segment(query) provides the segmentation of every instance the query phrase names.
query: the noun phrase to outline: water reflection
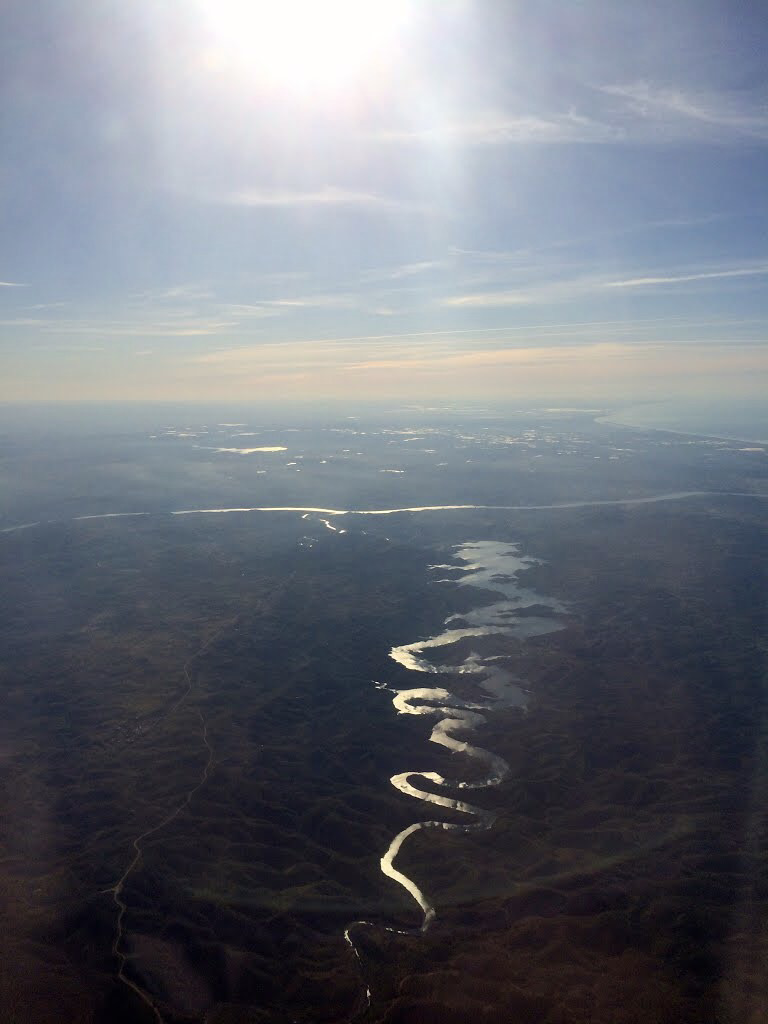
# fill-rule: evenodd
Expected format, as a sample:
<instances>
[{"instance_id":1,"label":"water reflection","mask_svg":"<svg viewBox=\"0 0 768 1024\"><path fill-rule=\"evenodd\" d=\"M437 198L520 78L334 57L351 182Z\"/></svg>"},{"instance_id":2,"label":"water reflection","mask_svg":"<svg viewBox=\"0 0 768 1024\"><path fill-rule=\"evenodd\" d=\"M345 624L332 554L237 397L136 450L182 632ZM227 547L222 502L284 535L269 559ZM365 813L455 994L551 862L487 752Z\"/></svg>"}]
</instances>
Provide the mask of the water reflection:
<instances>
[{"instance_id":1,"label":"water reflection","mask_svg":"<svg viewBox=\"0 0 768 1024\"><path fill-rule=\"evenodd\" d=\"M473 779L447 778L436 772L409 770L393 775L390 781L401 793L430 804L470 816L473 820L461 824L431 820L413 823L394 837L381 860L381 871L402 886L421 908L423 918L419 931L426 931L436 914L435 908L416 882L397 869L394 862L405 841L419 830L438 828L461 831L491 828L496 815L456 797L433 790L483 789L498 785L509 775L509 764L500 756L465 739L486 721L487 714L502 708L526 708L526 692L522 682L505 665L509 658L472 651L460 657L458 642L495 635L512 638L520 642L564 628L561 616L568 610L561 601L541 595L519 584L520 573L540 563L536 559L520 555L518 546L495 541L479 541L457 546L453 563L430 566L431 570L452 573L444 581L500 594L502 599L449 617L444 624L461 623L425 640L416 641L393 648L389 656L408 671L463 679L461 690L465 693L469 676L476 692L470 697L460 696L443 686L393 689L393 704L399 714L438 717L428 739L453 753L467 755L484 771ZM433 652L439 652L437 661L429 660Z\"/></svg>"}]
</instances>

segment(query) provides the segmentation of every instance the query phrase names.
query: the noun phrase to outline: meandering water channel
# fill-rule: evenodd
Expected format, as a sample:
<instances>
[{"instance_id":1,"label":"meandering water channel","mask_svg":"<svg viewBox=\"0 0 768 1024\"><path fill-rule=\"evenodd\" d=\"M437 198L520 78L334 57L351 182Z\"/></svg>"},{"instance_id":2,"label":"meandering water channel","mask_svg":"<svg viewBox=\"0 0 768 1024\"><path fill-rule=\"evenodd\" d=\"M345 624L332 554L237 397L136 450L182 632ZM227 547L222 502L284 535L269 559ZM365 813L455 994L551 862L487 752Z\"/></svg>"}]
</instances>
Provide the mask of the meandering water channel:
<instances>
[{"instance_id":1,"label":"meandering water channel","mask_svg":"<svg viewBox=\"0 0 768 1024\"><path fill-rule=\"evenodd\" d=\"M539 594L520 583L519 575L539 563L536 559L520 555L519 548L510 542L478 541L457 546L453 563L430 566L430 570L449 573L439 580L498 594L500 599L448 617L445 629L433 637L394 647L389 656L406 670L450 680L461 695L442 685L395 688L379 683L379 688L393 692L392 703L399 714L437 717L428 740L473 761L475 766L467 765L469 777L447 777L435 771L409 769L391 776L390 783L399 791L426 804L467 815L472 820L461 823L431 819L416 821L395 835L380 860L381 872L404 888L421 910L422 920L417 930L385 926L388 931L403 934L426 931L436 916L436 908L415 879L398 870L394 863L405 842L420 830L466 831L491 828L496 815L452 794L497 786L509 776L509 764L499 755L469 741L465 736L476 731L494 711L513 708L525 710L527 697L524 683L506 666L512 658L473 649L462 655L469 641L476 640L478 649L483 647L482 638L495 635L521 642L562 629L568 609L561 601ZM345 930L345 937L362 967L362 959L354 937L358 928L375 926L370 921L355 921ZM366 999L370 1003L370 989L366 988Z\"/></svg>"}]
</instances>

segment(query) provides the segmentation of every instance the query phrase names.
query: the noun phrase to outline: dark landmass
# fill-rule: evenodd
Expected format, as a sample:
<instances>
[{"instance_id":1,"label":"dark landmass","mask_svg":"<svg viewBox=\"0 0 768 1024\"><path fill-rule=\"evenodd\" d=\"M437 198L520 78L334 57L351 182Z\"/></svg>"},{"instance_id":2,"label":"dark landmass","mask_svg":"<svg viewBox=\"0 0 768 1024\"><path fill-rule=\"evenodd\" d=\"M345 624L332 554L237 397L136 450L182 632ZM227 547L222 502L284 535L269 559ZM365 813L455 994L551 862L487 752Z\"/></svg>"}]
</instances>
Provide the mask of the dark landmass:
<instances>
[{"instance_id":1,"label":"dark landmass","mask_svg":"<svg viewBox=\"0 0 768 1024\"><path fill-rule=\"evenodd\" d=\"M57 520L0 537L0 560L7 610L2 620L2 852L0 890L6 925L0 934L0 1019L20 1022L165 1022L172 1024L464 1022L734 1024L765 1019L768 1005L768 823L766 819L766 506L758 498L718 495L660 504L529 512L470 510L334 519L335 533L315 515L268 513L66 521L72 515L134 510L292 504L364 508L447 503L520 504L628 497L669 490L766 491L766 455L664 434L647 435L579 421L524 437L520 429L452 427L438 435L366 431L332 453L325 433L302 435L300 478L288 455L202 455L174 434L147 441L117 465L81 461L44 488L19 442L10 438L3 471L22 480L4 522ZM565 629L521 643L493 636L476 643L503 658L532 691L528 711L495 711L476 740L511 764L508 780L471 798L498 816L492 830L473 833L420 832L403 847L396 864L429 894L438 916L426 935L396 935L385 927L417 928L421 915L406 891L380 872L379 859L396 832L433 814L389 785L389 776L413 767L455 776L460 758L427 742L433 720L395 714L389 693L373 681L416 687L422 681L389 659L390 648L438 633L446 617L495 599L455 584L431 582L428 565L450 561L453 544L486 539L513 543L542 562L527 571L524 583L566 604ZM357 927L358 965L343 930L361 917L373 924ZM419 447L392 439L427 436ZM197 477L187 462L205 459Z\"/></svg>"}]
</instances>

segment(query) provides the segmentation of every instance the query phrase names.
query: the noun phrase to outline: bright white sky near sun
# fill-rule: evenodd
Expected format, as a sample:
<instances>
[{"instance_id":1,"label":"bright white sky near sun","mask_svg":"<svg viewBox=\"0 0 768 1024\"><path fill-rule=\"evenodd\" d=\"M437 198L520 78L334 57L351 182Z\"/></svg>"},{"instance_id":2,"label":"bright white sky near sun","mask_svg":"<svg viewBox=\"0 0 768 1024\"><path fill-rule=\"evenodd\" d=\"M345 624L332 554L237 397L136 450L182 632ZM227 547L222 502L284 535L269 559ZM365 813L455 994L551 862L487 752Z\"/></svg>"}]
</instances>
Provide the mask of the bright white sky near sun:
<instances>
[{"instance_id":1,"label":"bright white sky near sun","mask_svg":"<svg viewBox=\"0 0 768 1024\"><path fill-rule=\"evenodd\" d=\"M270 399L312 397L644 398L652 395L765 394L768 261L768 20L764 1L504 0L253 0L8 0L0 13L0 398Z\"/></svg>"}]
</instances>

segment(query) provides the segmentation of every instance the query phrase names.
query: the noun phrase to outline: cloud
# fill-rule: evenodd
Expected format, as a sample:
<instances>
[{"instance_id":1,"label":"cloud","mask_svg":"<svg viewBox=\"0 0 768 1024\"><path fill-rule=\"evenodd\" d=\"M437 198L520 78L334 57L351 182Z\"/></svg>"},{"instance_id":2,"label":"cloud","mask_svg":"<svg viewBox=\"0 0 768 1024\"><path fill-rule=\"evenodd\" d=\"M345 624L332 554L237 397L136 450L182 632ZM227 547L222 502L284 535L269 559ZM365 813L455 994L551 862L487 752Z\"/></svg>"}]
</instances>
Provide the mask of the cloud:
<instances>
[{"instance_id":1,"label":"cloud","mask_svg":"<svg viewBox=\"0 0 768 1024\"><path fill-rule=\"evenodd\" d=\"M228 335L253 335L257 321L289 316L293 312L320 310L343 310L357 308L355 298L345 293L331 294L321 293L263 300L251 303L227 303L204 300L208 292L196 291L191 285L136 294L125 304L121 315L110 315L102 309L79 308L75 314L55 316L54 307L62 304L50 304L51 316L18 315L0 319L0 328L14 329L27 335L33 331L43 335L62 335L99 336L105 339L122 337L133 338L186 338ZM168 300L196 295L200 300L183 306L170 304Z\"/></svg>"},{"instance_id":2,"label":"cloud","mask_svg":"<svg viewBox=\"0 0 768 1024\"><path fill-rule=\"evenodd\" d=\"M703 280L735 278L768 274L768 265L757 267L732 269L717 271L665 276L653 276L632 278L624 280L605 282L605 287L620 288L631 288L658 285L681 283Z\"/></svg>"},{"instance_id":3,"label":"cloud","mask_svg":"<svg viewBox=\"0 0 768 1024\"><path fill-rule=\"evenodd\" d=\"M256 373L270 376L288 373L294 374L320 373L336 369L349 359L344 343L293 341L221 349L192 356L187 361L189 367L210 373L234 376L241 374ZM356 344L352 351L358 356L359 350Z\"/></svg>"},{"instance_id":4,"label":"cloud","mask_svg":"<svg viewBox=\"0 0 768 1024\"><path fill-rule=\"evenodd\" d=\"M274 308L270 308L268 304L245 304L229 303L219 307L221 313L225 316L255 319L274 317L280 315L279 309Z\"/></svg>"},{"instance_id":5,"label":"cloud","mask_svg":"<svg viewBox=\"0 0 768 1024\"><path fill-rule=\"evenodd\" d=\"M508 251L468 249L451 246L449 250L450 254L456 258L465 259L473 262L488 263L494 264L499 263L519 262L524 257L530 255L530 249L521 249Z\"/></svg>"},{"instance_id":6,"label":"cloud","mask_svg":"<svg viewBox=\"0 0 768 1024\"><path fill-rule=\"evenodd\" d=\"M497 308L530 304L537 300L529 293L513 290L482 292L471 294L452 296L441 301L441 305L456 308Z\"/></svg>"},{"instance_id":7,"label":"cloud","mask_svg":"<svg viewBox=\"0 0 768 1024\"><path fill-rule=\"evenodd\" d=\"M352 309L358 307L358 299L346 293L336 294L314 294L261 300L254 304L239 304L235 303L223 304L217 307L220 313L227 316L254 318L276 317L292 310L305 309Z\"/></svg>"},{"instance_id":8,"label":"cloud","mask_svg":"<svg viewBox=\"0 0 768 1024\"><path fill-rule=\"evenodd\" d=\"M409 129L385 131L374 136L374 142L431 142L449 144L482 145L498 145L528 143L550 144L607 142L616 138L616 130L611 126L573 111L545 116L530 114L514 114L493 111L477 113L464 119L450 120L438 125Z\"/></svg>"},{"instance_id":9,"label":"cloud","mask_svg":"<svg viewBox=\"0 0 768 1024\"><path fill-rule=\"evenodd\" d=\"M321 381L328 393L347 395L418 394L464 391L481 394L577 394L584 390L601 394L619 387L633 390L644 380L651 387L674 378L687 387L694 378L709 381L748 376L755 382L768 371L768 358L762 345L748 343L675 344L674 340L617 338L611 328L583 337L567 337L539 344L531 337L493 347L486 345L458 350L449 338L402 338L389 344L282 343L199 355L190 359L185 379L236 388L259 387L313 393ZM691 359L691 349L695 344L695 359Z\"/></svg>"},{"instance_id":10,"label":"cloud","mask_svg":"<svg viewBox=\"0 0 768 1024\"><path fill-rule=\"evenodd\" d=\"M623 289L673 285L706 280L725 280L768 275L768 263L759 265L687 270L677 271L673 268L669 273L653 274L637 274L626 278L615 280L606 279L605 274L584 274L571 277L547 278L540 276L538 280L528 281L519 288L478 291L450 296L437 301L440 306L457 309L491 309L549 303L565 302L601 292L607 289Z\"/></svg>"},{"instance_id":11,"label":"cloud","mask_svg":"<svg viewBox=\"0 0 768 1024\"><path fill-rule=\"evenodd\" d=\"M455 146L482 146L653 143L695 139L718 141L739 136L768 141L768 116L761 98L727 93L693 93L677 87L657 85L647 81L601 85L578 98L582 109L531 111L479 110L427 124L419 124L383 130L369 137L376 143L422 143Z\"/></svg>"},{"instance_id":12,"label":"cloud","mask_svg":"<svg viewBox=\"0 0 768 1024\"><path fill-rule=\"evenodd\" d=\"M52 321L41 318L19 317L0 320L0 326L7 327L38 327L45 328L50 325L56 323L56 321Z\"/></svg>"},{"instance_id":13,"label":"cloud","mask_svg":"<svg viewBox=\"0 0 768 1024\"><path fill-rule=\"evenodd\" d=\"M413 211L421 208L417 203L372 192L326 185L319 188L309 190L291 189L274 189L257 187L234 191L211 197L213 201L231 205L259 208L300 208L305 207L332 208L347 207L386 210L405 209Z\"/></svg>"},{"instance_id":14,"label":"cloud","mask_svg":"<svg viewBox=\"0 0 768 1024\"><path fill-rule=\"evenodd\" d=\"M406 279L429 273L435 270L443 269L451 264L449 260L440 259L438 260L425 260L401 264L386 268L373 268L361 272L360 279L365 282L388 281Z\"/></svg>"},{"instance_id":15,"label":"cloud","mask_svg":"<svg viewBox=\"0 0 768 1024\"><path fill-rule=\"evenodd\" d=\"M409 370L420 369L432 370L438 367L459 369L471 367L485 367L518 365L532 365L541 366L553 362L561 363L582 360L586 354L615 357L633 352L634 348L627 345L601 342L575 346L564 345L486 349L458 352L433 351L415 352L404 352L389 358L368 358L346 366L345 370L353 372L389 369Z\"/></svg>"},{"instance_id":16,"label":"cloud","mask_svg":"<svg viewBox=\"0 0 768 1024\"><path fill-rule=\"evenodd\" d=\"M105 338L116 337L187 337L217 335L224 329L237 327L237 322L211 317L182 317L171 320L157 320L149 318L117 320L94 317L87 319L62 319L22 318L0 319L0 326L13 328L34 329L46 334L79 335L100 335Z\"/></svg>"},{"instance_id":17,"label":"cloud","mask_svg":"<svg viewBox=\"0 0 768 1024\"><path fill-rule=\"evenodd\" d=\"M264 300L264 306L282 308L347 309L354 308L357 304L356 300L348 294L318 294L288 298Z\"/></svg>"},{"instance_id":18,"label":"cloud","mask_svg":"<svg viewBox=\"0 0 768 1024\"><path fill-rule=\"evenodd\" d=\"M150 290L138 293L135 298L142 301L160 301L184 299L188 300L205 299L211 298L214 294L209 285L194 282L181 284L164 288Z\"/></svg>"},{"instance_id":19,"label":"cloud","mask_svg":"<svg viewBox=\"0 0 768 1024\"><path fill-rule=\"evenodd\" d=\"M703 319L660 317L505 325L499 327L368 334L319 339L302 339L228 347L190 355L188 363L215 368L219 367L248 371L275 365L313 366L322 369L358 366L370 359L369 351L375 352L374 360L401 361L436 359L442 353L459 356L479 352L510 352L520 348L532 350L536 347L558 349L579 346L603 336L622 346L648 344L662 328L669 334L664 344L690 345L723 344L723 335L734 341L741 329L740 344L763 346L762 334L753 340L743 334L743 327L762 327L763 320ZM714 340L709 336L714 331L718 332Z\"/></svg>"},{"instance_id":20,"label":"cloud","mask_svg":"<svg viewBox=\"0 0 768 1024\"><path fill-rule=\"evenodd\" d=\"M539 304L564 302L599 291L605 284L605 275L585 274L568 277L547 276L546 268L515 266L514 271L526 279L519 287L489 289L448 296L437 301L439 305L450 308L472 310L516 307Z\"/></svg>"},{"instance_id":21,"label":"cloud","mask_svg":"<svg viewBox=\"0 0 768 1024\"><path fill-rule=\"evenodd\" d=\"M71 346L50 346L49 349L58 352L90 353L105 352L108 350L103 346L70 345Z\"/></svg>"},{"instance_id":22,"label":"cloud","mask_svg":"<svg viewBox=\"0 0 768 1024\"><path fill-rule=\"evenodd\" d=\"M0 287L13 288L19 288L28 287L28 284L24 283L16 282L4 281L0 281Z\"/></svg>"},{"instance_id":23,"label":"cloud","mask_svg":"<svg viewBox=\"0 0 768 1024\"><path fill-rule=\"evenodd\" d=\"M756 104L745 106L743 97L737 97L726 94L703 94L693 95L679 88L654 85L646 80L630 83L601 86L599 91L624 101L627 109L645 122L671 122L671 127L678 121L678 128L694 124L700 129L704 128L724 130L730 134L746 135L756 139L768 140L768 118L763 107Z\"/></svg>"}]
</instances>

